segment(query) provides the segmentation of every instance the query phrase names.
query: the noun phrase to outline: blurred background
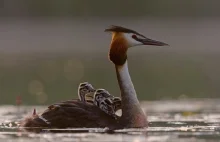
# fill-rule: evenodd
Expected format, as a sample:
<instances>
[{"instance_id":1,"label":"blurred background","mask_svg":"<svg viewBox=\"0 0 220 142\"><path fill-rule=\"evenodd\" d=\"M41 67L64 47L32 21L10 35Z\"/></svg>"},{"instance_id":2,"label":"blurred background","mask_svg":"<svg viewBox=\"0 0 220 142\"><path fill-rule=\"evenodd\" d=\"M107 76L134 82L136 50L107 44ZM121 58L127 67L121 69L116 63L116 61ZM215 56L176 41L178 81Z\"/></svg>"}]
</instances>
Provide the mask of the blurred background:
<instances>
[{"instance_id":1,"label":"blurred background","mask_svg":"<svg viewBox=\"0 0 220 142\"><path fill-rule=\"evenodd\" d=\"M39 104L47 104L77 97L77 88L80 82L89 81L94 87L107 89L113 95L118 96L120 92L117 83L114 66L108 59L108 53L111 36L109 33L105 33L104 29L113 24L127 27L135 30L145 35L150 38L168 43L170 47L164 47L142 46L130 49L128 55L130 73L135 86L139 99L144 100L178 99L191 98L215 98L220 97L220 75L220 65L219 67L220 53L219 43L220 37L220 11L219 7L220 1L216 0L137 0L113 0L109 1L97 0L39 0L35 1L27 0L0 0L0 104L13 104L21 102L26 105Z\"/></svg>"}]
</instances>

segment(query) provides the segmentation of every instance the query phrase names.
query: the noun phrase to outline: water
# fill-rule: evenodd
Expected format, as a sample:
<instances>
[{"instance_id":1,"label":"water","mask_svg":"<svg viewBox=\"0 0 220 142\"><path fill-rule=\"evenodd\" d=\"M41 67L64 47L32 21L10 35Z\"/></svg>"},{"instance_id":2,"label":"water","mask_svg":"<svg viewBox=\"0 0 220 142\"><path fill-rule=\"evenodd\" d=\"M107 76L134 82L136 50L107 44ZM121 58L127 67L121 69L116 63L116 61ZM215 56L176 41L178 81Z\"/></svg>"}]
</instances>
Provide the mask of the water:
<instances>
[{"instance_id":1,"label":"water","mask_svg":"<svg viewBox=\"0 0 220 142\"><path fill-rule=\"evenodd\" d=\"M97 129L99 128L87 129L82 128L80 129L46 129L41 133L36 133L26 132L18 129L17 125L19 120L20 120L32 112L33 108L35 108L40 112L44 110L46 106L21 106L20 108L13 106L0 106L0 122L2 123L0 126L0 141L9 142L13 142L17 141L24 142L34 141L41 142L46 142L50 141L54 142L67 141L82 142L86 141L97 142L117 142L121 141L126 142L143 142L147 141L152 142L172 142L176 141L180 142L184 141L195 142L193 141L210 142L215 142L220 141L220 100L216 99L191 99L189 100L181 100L159 101L148 101L142 102L142 106L145 112L147 113L149 122L149 128L143 129L129 129L117 130L114 132L110 132L105 129Z\"/></svg>"}]
</instances>

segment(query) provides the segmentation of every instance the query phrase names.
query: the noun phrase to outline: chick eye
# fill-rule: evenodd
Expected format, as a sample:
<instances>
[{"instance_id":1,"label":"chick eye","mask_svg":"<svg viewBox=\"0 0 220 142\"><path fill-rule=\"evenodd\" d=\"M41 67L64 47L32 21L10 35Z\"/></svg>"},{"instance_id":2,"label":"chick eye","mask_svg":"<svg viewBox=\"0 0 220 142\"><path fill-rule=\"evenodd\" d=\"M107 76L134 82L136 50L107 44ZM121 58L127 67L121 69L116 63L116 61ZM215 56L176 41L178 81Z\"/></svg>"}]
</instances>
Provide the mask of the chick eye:
<instances>
[{"instance_id":1,"label":"chick eye","mask_svg":"<svg viewBox=\"0 0 220 142\"><path fill-rule=\"evenodd\" d=\"M132 39L133 37L134 39L138 37L136 35L132 35Z\"/></svg>"}]
</instances>

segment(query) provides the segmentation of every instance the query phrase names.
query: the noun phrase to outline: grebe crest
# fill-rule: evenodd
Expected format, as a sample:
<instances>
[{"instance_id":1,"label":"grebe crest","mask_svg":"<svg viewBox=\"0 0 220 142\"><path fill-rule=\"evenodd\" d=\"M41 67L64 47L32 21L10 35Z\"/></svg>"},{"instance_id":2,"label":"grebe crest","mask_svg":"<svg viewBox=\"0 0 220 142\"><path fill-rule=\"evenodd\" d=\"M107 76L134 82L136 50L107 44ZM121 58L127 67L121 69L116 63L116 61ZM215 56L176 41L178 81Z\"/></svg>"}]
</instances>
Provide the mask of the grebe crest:
<instances>
[{"instance_id":1,"label":"grebe crest","mask_svg":"<svg viewBox=\"0 0 220 142\"><path fill-rule=\"evenodd\" d=\"M139 33L133 30L129 29L119 26L114 26L114 25L104 31L108 32L112 32L112 38L109 55L109 59L116 65L124 65L127 60L127 52L128 48L140 45L147 45L164 46L168 44L162 42L150 39Z\"/></svg>"}]
</instances>

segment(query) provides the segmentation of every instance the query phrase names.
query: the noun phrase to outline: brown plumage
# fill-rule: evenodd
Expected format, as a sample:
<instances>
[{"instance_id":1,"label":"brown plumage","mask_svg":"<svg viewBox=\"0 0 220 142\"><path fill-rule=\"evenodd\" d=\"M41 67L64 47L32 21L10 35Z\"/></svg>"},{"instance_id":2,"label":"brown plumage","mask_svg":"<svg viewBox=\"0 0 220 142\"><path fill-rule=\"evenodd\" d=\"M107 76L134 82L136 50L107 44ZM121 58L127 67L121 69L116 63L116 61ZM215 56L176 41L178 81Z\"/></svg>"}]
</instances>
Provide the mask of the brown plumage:
<instances>
[{"instance_id":1,"label":"brown plumage","mask_svg":"<svg viewBox=\"0 0 220 142\"><path fill-rule=\"evenodd\" d=\"M72 101L67 101L59 103L53 106L54 105L52 105L41 114L40 114L44 119L48 121L48 123L47 123L37 115L32 116L27 118L21 125L23 127L33 127L52 128L80 128L84 127L91 128L97 127L101 128L108 127L111 129L115 129L120 127L119 122L112 116L110 116L101 110L96 106L92 104L86 103L84 103L78 100L70 100Z\"/></svg>"},{"instance_id":2,"label":"brown plumage","mask_svg":"<svg viewBox=\"0 0 220 142\"><path fill-rule=\"evenodd\" d=\"M127 42L124 38L124 35L121 33L113 33L113 37L111 45L109 54L109 58L114 64L119 65L123 65L127 59L127 53L128 47Z\"/></svg>"}]
</instances>

